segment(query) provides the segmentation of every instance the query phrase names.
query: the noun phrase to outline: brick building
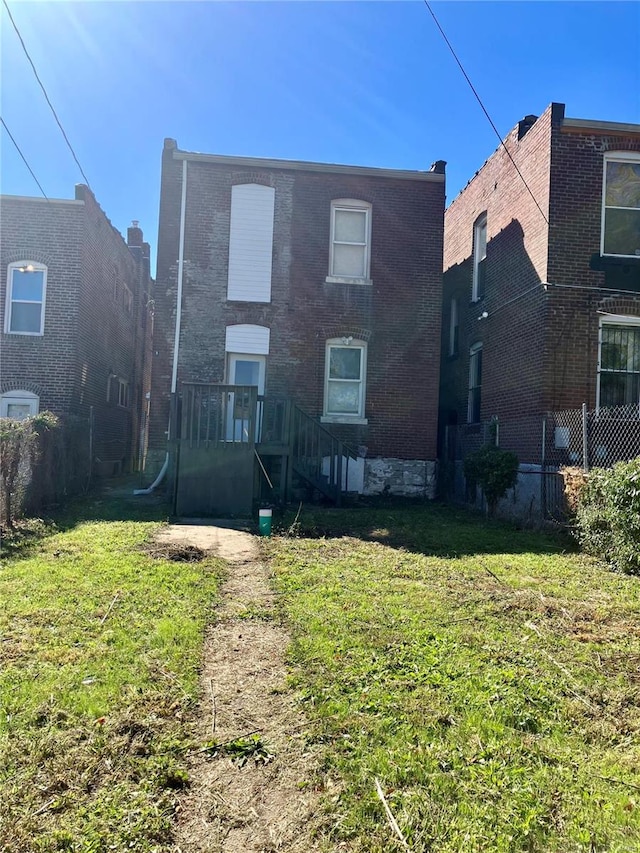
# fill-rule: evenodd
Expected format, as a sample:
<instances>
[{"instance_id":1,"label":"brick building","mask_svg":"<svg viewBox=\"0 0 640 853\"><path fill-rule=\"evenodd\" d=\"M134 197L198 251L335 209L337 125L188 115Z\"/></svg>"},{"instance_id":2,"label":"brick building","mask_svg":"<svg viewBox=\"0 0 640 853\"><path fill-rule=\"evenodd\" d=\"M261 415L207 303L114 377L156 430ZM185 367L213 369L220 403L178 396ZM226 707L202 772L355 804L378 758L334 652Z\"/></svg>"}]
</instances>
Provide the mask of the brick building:
<instances>
[{"instance_id":1,"label":"brick building","mask_svg":"<svg viewBox=\"0 0 640 853\"><path fill-rule=\"evenodd\" d=\"M199 154L179 150L174 140L166 140L163 152L151 413L150 448L158 469L166 451L171 391L180 394L183 382L246 384L258 387L258 394L292 400L326 430L359 451L350 488L369 493L388 491L409 494L433 494L436 449L438 380L440 345L444 163L439 161L429 171L419 172Z\"/></svg>"},{"instance_id":2,"label":"brick building","mask_svg":"<svg viewBox=\"0 0 640 853\"><path fill-rule=\"evenodd\" d=\"M0 212L2 221L0 307L3 319L0 379L0 417L24 417L47 409L59 415L73 415L91 421L94 471L107 474L139 465L145 447L150 369L152 323L150 300L149 247L136 223L129 229L127 243L108 220L89 188L77 185L74 200L10 196L0 196Z\"/></svg>"},{"instance_id":3,"label":"brick building","mask_svg":"<svg viewBox=\"0 0 640 853\"><path fill-rule=\"evenodd\" d=\"M564 105L553 103L540 117L527 116L515 127L448 208L445 215L440 435L443 446L447 424L479 424L497 416L502 437L510 425L530 419L531 429L512 430L509 449L517 451L522 462L540 462L540 420L542 413L581 408L625 407L626 416L637 419L640 405L640 125L565 118Z\"/></svg>"}]
</instances>

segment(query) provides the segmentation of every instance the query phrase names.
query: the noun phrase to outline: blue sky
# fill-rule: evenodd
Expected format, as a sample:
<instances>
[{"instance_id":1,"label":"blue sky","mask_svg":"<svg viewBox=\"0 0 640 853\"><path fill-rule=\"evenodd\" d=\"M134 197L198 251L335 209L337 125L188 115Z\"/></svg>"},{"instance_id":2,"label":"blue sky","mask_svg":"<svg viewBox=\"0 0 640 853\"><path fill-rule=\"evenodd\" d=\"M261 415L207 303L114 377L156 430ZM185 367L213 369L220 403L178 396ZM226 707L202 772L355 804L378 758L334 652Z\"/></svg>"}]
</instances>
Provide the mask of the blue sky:
<instances>
[{"instance_id":1,"label":"blue sky","mask_svg":"<svg viewBox=\"0 0 640 853\"><path fill-rule=\"evenodd\" d=\"M435 159L447 160L447 198L452 199L499 143L422 2L87 2L79 3L6 0L100 204L122 232L137 218L156 252L161 150L165 136L176 138L181 148L198 151L427 170ZM567 116L640 123L640 4L623 2L435 2L431 4L502 136L526 113L538 114L552 101L565 102ZM73 197L74 184L83 180L62 138L2 6L1 111L4 118L49 197ZM2 193L39 195L39 191L3 129L0 173Z\"/></svg>"}]
</instances>

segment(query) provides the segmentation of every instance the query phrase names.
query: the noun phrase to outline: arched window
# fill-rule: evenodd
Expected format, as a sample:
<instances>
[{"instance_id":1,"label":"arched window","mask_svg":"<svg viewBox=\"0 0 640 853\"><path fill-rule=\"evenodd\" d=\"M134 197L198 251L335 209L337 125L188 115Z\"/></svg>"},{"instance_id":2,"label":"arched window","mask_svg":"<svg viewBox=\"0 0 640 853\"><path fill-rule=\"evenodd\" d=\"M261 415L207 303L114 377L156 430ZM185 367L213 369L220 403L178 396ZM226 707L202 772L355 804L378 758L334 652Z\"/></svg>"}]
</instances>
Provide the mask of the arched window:
<instances>
[{"instance_id":1,"label":"arched window","mask_svg":"<svg viewBox=\"0 0 640 853\"><path fill-rule=\"evenodd\" d=\"M346 422L363 421L365 416L366 376L367 346L366 342L347 336L326 341L324 411L323 420L328 421Z\"/></svg>"},{"instance_id":2,"label":"arched window","mask_svg":"<svg viewBox=\"0 0 640 853\"><path fill-rule=\"evenodd\" d=\"M351 199L336 199L331 202L331 232L329 274L329 279L344 280L353 283L370 283L371 229L371 204L363 201Z\"/></svg>"},{"instance_id":3,"label":"arched window","mask_svg":"<svg viewBox=\"0 0 640 853\"><path fill-rule=\"evenodd\" d=\"M35 335L41 336L44 332L45 306L47 267L34 261L25 260L9 264L7 278L7 293L4 331L8 334Z\"/></svg>"},{"instance_id":4,"label":"arched window","mask_svg":"<svg viewBox=\"0 0 640 853\"><path fill-rule=\"evenodd\" d=\"M37 414L39 410L39 397L34 393L24 390L12 390L1 395L0 400L0 417L12 418L18 421Z\"/></svg>"}]
</instances>

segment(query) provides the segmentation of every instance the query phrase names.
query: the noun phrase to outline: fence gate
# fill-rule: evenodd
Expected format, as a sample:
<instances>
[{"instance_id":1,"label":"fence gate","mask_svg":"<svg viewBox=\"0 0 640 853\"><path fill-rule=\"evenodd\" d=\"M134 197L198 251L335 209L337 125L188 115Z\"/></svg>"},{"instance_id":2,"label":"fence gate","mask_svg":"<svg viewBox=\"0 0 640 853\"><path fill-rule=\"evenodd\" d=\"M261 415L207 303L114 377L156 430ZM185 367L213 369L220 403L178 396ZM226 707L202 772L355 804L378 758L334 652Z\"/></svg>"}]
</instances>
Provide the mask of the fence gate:
<instances>
[{"instance_id":1,"label":"fence gate","mask_svg":"<svg viewBox=\"0 0 640 853\"><path fill-rule=\"evenodd\" d=\"M253 386L219 385L183 383L179 435L176 445L176 468L174 514L184 517L247 516L251 514L254 495L255 457L255 445L257 430L257 388Z\"/></svg>"}]
</instances>

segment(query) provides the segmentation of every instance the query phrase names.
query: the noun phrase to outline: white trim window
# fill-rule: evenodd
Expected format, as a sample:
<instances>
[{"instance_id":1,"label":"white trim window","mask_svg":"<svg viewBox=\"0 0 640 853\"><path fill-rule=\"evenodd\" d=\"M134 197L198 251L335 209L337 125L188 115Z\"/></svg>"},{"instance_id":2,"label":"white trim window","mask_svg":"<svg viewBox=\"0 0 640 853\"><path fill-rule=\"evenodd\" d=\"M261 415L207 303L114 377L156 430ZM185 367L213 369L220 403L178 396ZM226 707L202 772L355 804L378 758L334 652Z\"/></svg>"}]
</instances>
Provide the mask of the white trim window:
<instances>
[{"instance_id":1,"label":"white trim window","mask_svg":"<svg viewBox=\"0 0 640 853\"><path fill-rule=\"evenodd\" d=\"M118 378L118 399L117 403L119 407L128 408L130 403L129 396L129 384L125 379Z\"/></svg>"},{"instance_id":2,"label":"white trim window","mask_svg":"<svg viewBox=\"0 0 640 853\"><path fill-rule=\"evenodd\" d=\"M42 336L44 332L45 307L47 267L33 261L26 260L9 264L7 276L7 294L5 312L5 322L4 331L8 334Z\"/></svg>"},{"instance_id":3,"label":"white trim window","mask_svg":"<svg viewBox=\"0 0 640 853\"><path fill-rule=\"evenodd\" d=\"M472 292L472 301L476 302L484 297L485 274L486 270L487 240L487 214L483 213L474 223L473 238L473 269Z\"/></svg>"},{"instance_id":4,"label":"white trim window","mask_svg":"<svg viewBox=\"0 0 640 853\"><path fill-rule=\"evenodd\" d=\"M348 199L338 199L331 202L331 230L329 272L328 281L366 284L370 284L371 226L371 204L363 201Z\"/></svg>"},{"instance_id":5,"label":"white trim window","mask_svg":"<svg viewBox=\"0 0 640 853\"><path fill-rule=\"evenodd\" d=\"M601 318L599 340L597 408L628 407L637 407L640 411L640 318L614 315Z\"/></svg>"},{"instance_id":6,"label":"white trim window","mask_svg":"<svg viewBox=\"0 0 640 853\"><path fill-rule=\"evenodd\" d=\"M0 417L21 420L38 414L39 408L39 397L35 394L31 392L23 390L14 390L2 394L0 398Z\"/></svg>"},{"instance_id":7,"label":"white trim window","mask_svg":"<svg viewBox=\"0 0 640 853\"><path fill-rule=\"evenodd\" d=\"M323 421L331 422L357 422L364 423L366 374L367 345L364 341L356 340L349 336L326 341L324 411Z\"/></svg>"},{"instance_id":8,"label":"white trim window","mask_svg":"<svg viewBox=\"0 0 640 853\"><path fill-rule=\"evenodd\" d=\"M469 370L468 403L467 422L471 424L480 422L481 418L481 399L482 377L482 343L474 343L470 349Z\"/></svg>"},{"instance_id":9,"label":"white trim window","mask_svg":"<svg viewBox=\"0 0 640 853\"><path fill-rule=\"evenodd\" d=\"M640 257L640 155L636 152L618 152L604 156L601 243L601 255L625 257Z\"/></svg>"}]
</instances>

